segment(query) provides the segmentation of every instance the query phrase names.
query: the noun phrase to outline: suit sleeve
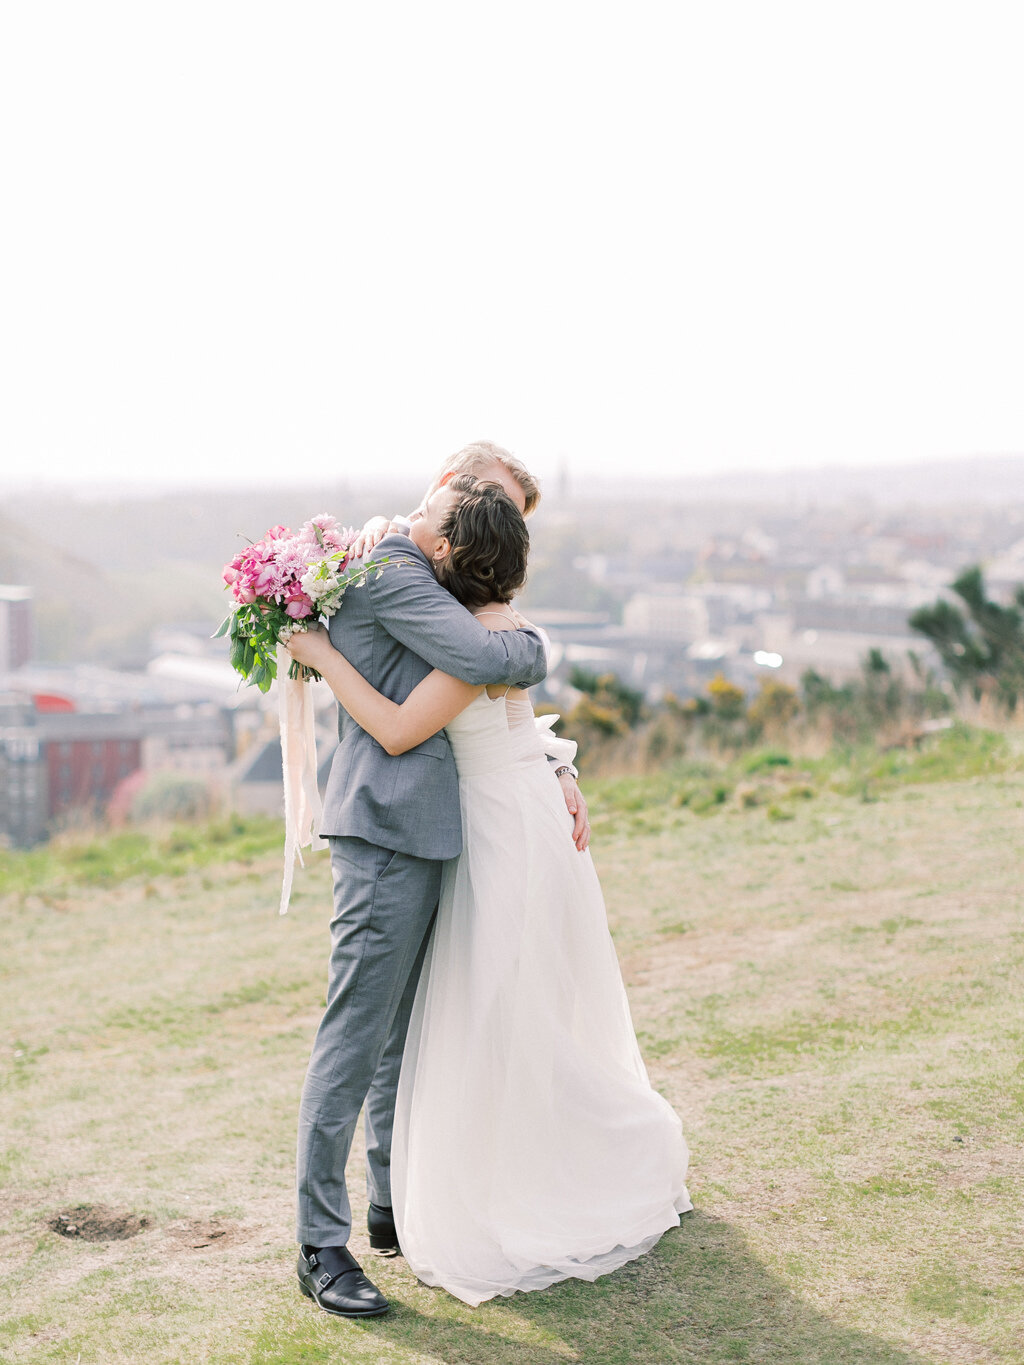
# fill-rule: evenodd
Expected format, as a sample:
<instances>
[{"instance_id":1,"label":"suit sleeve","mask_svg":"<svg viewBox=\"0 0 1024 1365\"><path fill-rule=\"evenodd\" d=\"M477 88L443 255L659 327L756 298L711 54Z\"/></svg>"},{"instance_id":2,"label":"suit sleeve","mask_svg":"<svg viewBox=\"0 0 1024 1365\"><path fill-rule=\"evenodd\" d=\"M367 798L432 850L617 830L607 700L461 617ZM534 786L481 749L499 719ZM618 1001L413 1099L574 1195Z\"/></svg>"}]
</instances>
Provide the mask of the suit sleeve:
<instances>
[{"instance_id":1,"label":"suit sleeve","mask_svg":"<svg viewBox=\"0 0 1024 1365\"><path fill-rule=\"evenodd\" d=\"M376 550L385 549L389 562L366 583L377 620L393 637L436 668L472 684L504 683L527 688L543 680L547 671L544 647L540 636L531 629L489 632L438 582L428 566L410 554L395 553L383 540Z\"/></svg>"}]
</instances>

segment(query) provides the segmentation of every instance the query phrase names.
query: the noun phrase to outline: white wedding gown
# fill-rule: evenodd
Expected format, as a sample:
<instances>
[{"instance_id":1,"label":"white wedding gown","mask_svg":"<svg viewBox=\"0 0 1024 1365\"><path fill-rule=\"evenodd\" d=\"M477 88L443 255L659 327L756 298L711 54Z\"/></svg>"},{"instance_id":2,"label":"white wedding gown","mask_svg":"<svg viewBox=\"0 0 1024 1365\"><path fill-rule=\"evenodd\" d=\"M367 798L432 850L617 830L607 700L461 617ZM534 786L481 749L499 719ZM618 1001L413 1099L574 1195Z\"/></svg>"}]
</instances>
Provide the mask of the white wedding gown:
<instances>
[{"instance_id":1,"label":"white wedding gown","mask_svg":"<svg viewBox=\"0 0 1024 1365\"><path fill-rule=\"evenodd\" d=\"M399 1083L392 1154L392 1194L399 1239L408 1264L424 1283L443 1288L468 1304L573 1278L592 1280L643 1254L692 1206L684 1183L689 1155L675 1111L651 1086L639 1052L591 854L576 851L561 788L548 764L527 698L490 699L485 692L447 727L460 775L464 853L445 869L437 921L417 992Z\"/></svg>"}]
</instances>

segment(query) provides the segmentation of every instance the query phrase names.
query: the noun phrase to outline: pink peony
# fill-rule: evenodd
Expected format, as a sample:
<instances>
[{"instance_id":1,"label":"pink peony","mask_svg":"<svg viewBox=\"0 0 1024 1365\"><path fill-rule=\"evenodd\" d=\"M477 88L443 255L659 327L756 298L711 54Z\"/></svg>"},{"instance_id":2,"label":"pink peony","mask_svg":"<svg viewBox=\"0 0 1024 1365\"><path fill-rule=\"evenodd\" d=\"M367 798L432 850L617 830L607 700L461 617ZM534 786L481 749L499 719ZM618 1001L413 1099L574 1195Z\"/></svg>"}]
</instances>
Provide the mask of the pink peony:
<instances>
[{"instance_id":1,"label":"pink peony","mask_svg":"<svg viewBox=\"0 0 1024 1365\"><path fill-rule=\"evenodd\" d=\"M304 593L300 591L294 591L287 596L285 608L286 614L293 619L302 619L313 614L313 604L310 598Z\"/></svg>"},{"instance_id":2,"label":"pink peony","mask_svg":"<svg viewBox=\"0 0 1024 1365\"><path fill-rule=\"evenodd\" d=\"M280 593L283 587L283 575L279 566L272 561L262 564L252 581L252 585L257 595L266 597L275 596Z\"/></svg>"},{"instance_id":3,"label":"pink peony","mask_svg":"<svg viewBox=\"0 0 1024 1365\"><path fill-rule=\"evenodd\" d=\"M310 518L303 526L303 531L317 527L325 537L336 533L338 524L337 519L329 514L323 513Z\"/></svg>"},{"instance_id":4,"label":"pink peony","mask_svg":"<svg viewBox=\"0 0 1024 1365\"><path fill-rule=\"evenodd\" d=\"M289 617L297 621L316 614L318 610L312 597L302 589L301 581L311 568L332 555L349 549L357 533L351 528L340 528L336 518L324 512L305 522L296 535L285 525L277 525L269 529L259 541L246 547L224 566L222 577L238 605L262 604L283 606ZM334 565L334 573L344 568L344 559Z\"/></svg>"},{"instance_id":5,"label":"pink peony","mask_svg":"<svg viewBox=\"0 0 1024 1365\"><path fill-rule=\"evenodd\" d=\"M334 517L324 512L304 523L296 538L307 563L321 559L337 551L346 549L355 537L355 532L349 528L342 530Z\"/></svg>"}]
</instances>

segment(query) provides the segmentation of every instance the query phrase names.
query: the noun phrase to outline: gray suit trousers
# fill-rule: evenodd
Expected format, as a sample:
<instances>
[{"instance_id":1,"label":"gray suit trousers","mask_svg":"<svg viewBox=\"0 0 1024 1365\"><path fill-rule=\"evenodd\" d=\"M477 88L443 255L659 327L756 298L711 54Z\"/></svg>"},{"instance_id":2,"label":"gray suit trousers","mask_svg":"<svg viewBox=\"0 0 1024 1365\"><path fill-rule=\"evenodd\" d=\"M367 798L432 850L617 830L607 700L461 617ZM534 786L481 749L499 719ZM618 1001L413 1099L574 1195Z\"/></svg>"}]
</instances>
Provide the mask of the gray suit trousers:
<instances>
[{"instance_id":1,"label":"gray suit trousers","mask_svg":"<svg viewBox=\"0 0 1024 1365\"><path fill-rule=\"evenodd\" d=\"M411 1008L438 901L443 863L381 848L355 837L329 838L334 884L334 912L326 1010L316 1035L304 1085L299 1114L297 1175L297 1241L318 1247L347 1244L351 1229L351 1208L345 1180L345 1168L360 1109L365 1104L368 1194L373 1203L390 1207L390 1157L396 1091Z\"/></svg>"}]
</instances>

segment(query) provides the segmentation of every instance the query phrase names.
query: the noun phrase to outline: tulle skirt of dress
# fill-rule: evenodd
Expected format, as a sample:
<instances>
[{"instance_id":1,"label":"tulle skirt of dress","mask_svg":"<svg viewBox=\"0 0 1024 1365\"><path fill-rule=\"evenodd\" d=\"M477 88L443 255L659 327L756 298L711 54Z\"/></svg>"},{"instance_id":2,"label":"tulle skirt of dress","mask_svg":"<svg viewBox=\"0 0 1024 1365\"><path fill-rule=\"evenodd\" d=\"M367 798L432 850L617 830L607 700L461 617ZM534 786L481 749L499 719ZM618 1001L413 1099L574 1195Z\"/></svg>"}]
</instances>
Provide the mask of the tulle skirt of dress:
<instances>
[{"instance_id":1,"label":"tulle skirt of dress","mask_svg":"<svg viewBox=\"0 0 1024 1365\"><path fill-rule=\"evenodd\" d=\"M540 755L504 773L461 778L464 854L446 867L437 922L413 1011L398 1092L392 1159L392 1193L402 1252L418 1277L473 1305L494 1296L541 1288L570 1277L592 1280L645 1253L691 1206L685 1184L688 1155L679 1120L667 1101L651 1087L638 1048L598 880L589 853L578 853L569 836L561 787Z\"/></svg>"}]
</instances>

